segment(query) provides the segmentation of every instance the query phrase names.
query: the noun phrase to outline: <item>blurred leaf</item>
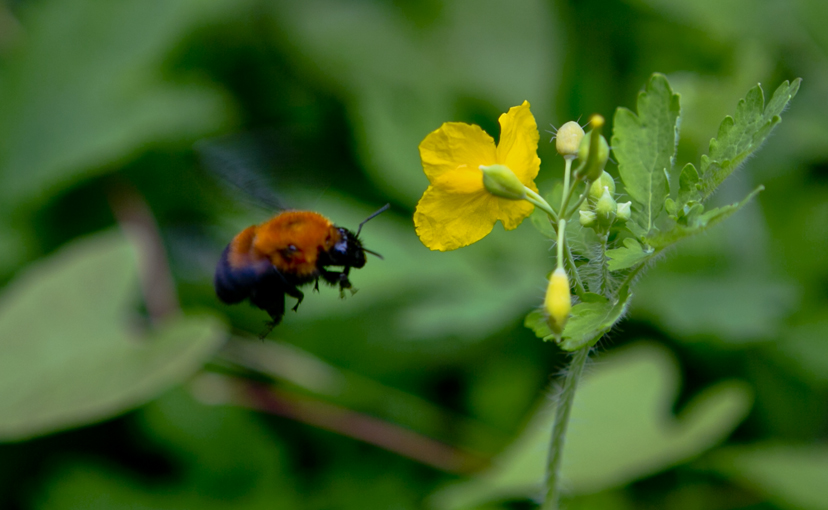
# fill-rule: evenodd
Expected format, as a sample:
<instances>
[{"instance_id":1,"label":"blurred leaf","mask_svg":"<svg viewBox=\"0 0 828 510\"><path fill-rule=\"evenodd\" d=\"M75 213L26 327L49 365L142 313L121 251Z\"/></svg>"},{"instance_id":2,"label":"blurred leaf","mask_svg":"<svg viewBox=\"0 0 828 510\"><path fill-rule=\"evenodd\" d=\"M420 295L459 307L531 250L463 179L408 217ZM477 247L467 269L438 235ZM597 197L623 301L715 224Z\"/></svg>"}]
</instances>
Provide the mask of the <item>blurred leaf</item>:
<instances>
[{"instance_id":1,"label":"blurred leaf","mask_svg":"<svg viewBox=\"0 0 828 510\"><path fill-rule=\"evenodd\" d=\"M643 239L646 243L655 248L661 250L687 237L703 232L719 223L743 207L760 192L764 190L764 186L759 186L740 202L720 207L698 214L691 215L686 218L687 225L672 221L672 228L665 229ZM702 206L697 204L697 208L701 210Z\"/></svg>"},{"instance_id":2,"label":"blurred leaf","mask_svg":"<svg viewBox=\"0 0 828 510\"><path fill-rule=\"evenodd\" d=\"M627 193L640 206L643 222L649 232L669 193L669 175L673 167L678 137L678 122L680 115L679 96L672 91L666 77L655 73L648 82L645 90L639 93L637 103L638 115L625 108L619 107L615 112L612 141L612 149L618 161L618 169Z\"/></svg>"},{"instance_id":3,"label":"blurred leaf","mask_svg":"<svg viewBox=\"0 0 828 510\"><path fill-rule=\"evenodd\" d=\"M286 34L291 44L303 49L296 63L324 79L335 92L344 97L355 128L361 156L371 177L386 193L412 205L426 188L427 180L422 172L416 148L425 136L446 121L467 120L457 118L457 102L471 98L493 108L491 112L493 124L498 113L529 99L536 115L546 114L555 87L558 62L554 14L544 1L522 0L505 4L496 0L438 0L425 21L415 24L399 5L385 2L342 3L330 0L307 0L300 2L272 2L280 34Z\"/></svg>"},{"instance_id":4,"label":"blurred leaf","mask_svg":"<svg viewBox=\"0 0 828 510\"><path fill-rule=\"evenodd\" d=\"M740 100L737 106L735 118L727 116L719 127L717 138L710 141L709 154L702 156L700 171L701 180L698 185L702 200L708 198L725 179L734 171L755 151L760 148L773 129L781 120L780 115L798 91L802 79L797 79L790 83L786 80L777 88L766 107L764 103L764 96L761 86L757 85L749 91L745 99Z\"/></svg>"},{"instance_id":5,"label":"blurred leaf","mask_svg":"<svg viewBox=\"0 0 828 510\"><path fill-rule=\"evenodd\" d=\"M196 0L127 0L116 2L102 0L48 1L25 4L20 15L27 34L2 70L0 117L0 197L6 207L42 199L91 175L111 171L116 165L152 143L164 142L187 143L216 129L226 122L229 114L226 101L216 89L198 83L175 84L162 74L163 62L186 34L233 3L216 0L208 3Z\"/></svg>"},{"instance_id":6,"label":"blurred leaf","mask_svg":"<svg viewBox=\"0 0 828 510\"><path fill-rule=\"evenodd\" d=\"M799 378L811 384L824 387L828 386L828 332L828 320L822 319L808 323L786 328L781 341L775 342L767 347L769 353L772 358L791 368L791 372Z\"/></svg>"},{"instance_id":7,"label":"blurred leaf","mask_svg":"<svg viewBox=\"0 0 828 510\"><path fill-rule=\"evenodd\" d=\"M80 240L31 267L8 285L0 301L0 439L7 441L20 440L105 419L147 402L199 369L221 344L223 327L214 319L206 315L173 317L139 337L130 326L130 303L136 296L136 262L130 246L120 235L108 233Z\"/></svg>"},{"instance_id":8,"label":"blurred leaf","mask_svg":"<svg viewBox=\"0 0 828 510\"><path fill-rule=\"evenodd\" d=\"M767 497L772 503L782 509L799 510L828 510L828 445L821 443L799 445L766 443L751 446L727 448L715 454L709 464L715 469L726 476L752 490Z\"/></svg>"},{"instance_id":9,"label":"blurred leaf","mask_svg":"<svg viewBox=\"0 0 828 510\"><path fill-rule=\"evenodd\" d=\"M679 372L675 359L666 349L655 344L643 343L605 356L589 370L576 395L568 432L562 470L566 485L572 494L594 493L631 482L693 458L728 436L745 417L751 405L751 393L743 383L732 381L719 383L696 396L676 418L670 411L679 389ZM466 509L487 501L514 498L533 498L541 493L555 409L544 407L536 414L523 432L493 463L493 467L473 479L446 487L432 496L432 503L439 509Z\"/></svg>"},{"instance_id":10,"label":"blurred leaf","mask_svg":"<svg viewBox=\"0 0 828 510\"><path fill-rule=\"evenodd\" d=\"M47 483L36 495L38 509L140 509L167 510L239 508L244 510L263 509L296 509L297 500L283 447L251 413L232 408L202 406L180 390L165 396L142 411L140 415L147 433L167 450L175 455L183 471L174 481L148 483L129 473L109 466L84 462L66 463L54 472Z\"/></svg>"},{"instance_id":11,"label":"blurred leaf","mask_svg":"<svg viewBox=\"0 0 828 510\"><path fill-rule=\"evenodd\" d=\"M625 247L607 250L606 255L609 259L608 264L609 271L616 271L630 268L645 261L653 255L653 250L645 251L635 239L631 238L625 238L623 243Z\"/></svg>"},{"instance_id":12,"label":"blurred leaf","mask_svg":"<svg viewBox=\"0 0 828 510\"><path fill-rule=\"evenodd\" d=\"M789 284L757 275L752 278L744 276L716 276L660 274L656 277L648 277L640 283L632 310L633 316L650 319L681 339L704 339L708 341L737 345L769 340L778 335L786 317L795 309L798 298L797 290Z\"/></svg>"}]
</instances>

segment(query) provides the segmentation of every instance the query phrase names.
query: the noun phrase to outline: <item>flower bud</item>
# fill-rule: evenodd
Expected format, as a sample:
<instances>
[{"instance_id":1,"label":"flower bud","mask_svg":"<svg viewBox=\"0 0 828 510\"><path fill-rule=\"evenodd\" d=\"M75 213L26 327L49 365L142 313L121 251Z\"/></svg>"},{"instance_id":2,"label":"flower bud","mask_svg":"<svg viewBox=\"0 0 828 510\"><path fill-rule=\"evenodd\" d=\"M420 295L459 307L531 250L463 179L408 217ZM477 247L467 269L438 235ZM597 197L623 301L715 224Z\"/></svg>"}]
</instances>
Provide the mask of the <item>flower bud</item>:
<instances>
[{"instance_id":1,"label":"flower bud","mask_svg":"<svg viewBox=\"0 0 828 510\"><path fill-rule=\"evenodd\" d=\"M616 213L618 220L626 221L630 219L631 215L631 202L627 202L618 204Z\"/></svg>"},{"instance_id":2,"label":"flower bud","mask_svg":"<svg viewBox=\"0 0 828 510\"><path fill-rule=\"evenodd\" d=\"M609 190L610 194L614 196L616 189L616 185L613 177L604 170L601 175L597 180L593 181L590 187L588 198L593 203L597 202L603 194L605 187Z\"/></svg>"},{"instance_id":3,"label":"flower bud","mask_svg":"<svg viewBox=\"0 0 828 510\"><path fill-rule=\"evenodd\" d=\"M608 188L605 187L602 196L596 203L595 210L598 220L602 225L606 226L610 225L616 216L617 210L617 204L616 202L610 193Z\"/></svg>"},{"instance_id":4,"label":"flower bud","mask_svg":"<svg viewBox=\"0 0 828 510\"><path fill-rule=\"evenodd\" d=\"M576 172L580 178L585 178L589 181L597 180L600 176L604 168L609 157L610 150L607 141L601 134L604 123L604 118L596 113L590 120L590 124L593 128L589 135L584 137L579 148L578 158L583 162Z\"/></svg>"},{"instance_id":5,"label":"flower bud","mask_svg":"<svg viewBox=\"0 0 828 510\"><path fill-rule=\"evenodd\" d=\"M571 299L569 281L566 273L564 269L559 267L553 273L550 279L544 302L544 307L546 311L548 324L553 333L560 335L563 331L571 309Z\"/></svg>"},{"instance_id":6,"label":"flower bud","mask_svg":"<svg viewBox=\"0 0 828 510\"><path fill-rule=\"evenodd\" d=\"M512 200L521 200L526 198L526 192L524 184L520 181L511 169L504 165L497 164L489 166L482 165L478 168L483 172L483 184L487 191L496 196Z\"/></svg>"},{"instance_id":7,"label":"flower bud","mask_svg":"<svg viewBox=\"0 0 828 510\"><path fill-rule=\"evenodd\" d=\"M580 215L579 221L582 226L586 227L590 227L594 225L596 221L597 217L595 212L588 210L579 210L579 217Z\"/></svg>"},{"instance_id":8,"label":"flower bud","mask_svg":"<svg viewBox=\"0 0 828 510\"><path fill-rule=\"evenodd\" d=\"M556 133L556 149L565 159L575 159L578 155L579 148L585 135L584 131L578 123L573 121L569 121L561 126Z\"/></svg>"}]
</instances>

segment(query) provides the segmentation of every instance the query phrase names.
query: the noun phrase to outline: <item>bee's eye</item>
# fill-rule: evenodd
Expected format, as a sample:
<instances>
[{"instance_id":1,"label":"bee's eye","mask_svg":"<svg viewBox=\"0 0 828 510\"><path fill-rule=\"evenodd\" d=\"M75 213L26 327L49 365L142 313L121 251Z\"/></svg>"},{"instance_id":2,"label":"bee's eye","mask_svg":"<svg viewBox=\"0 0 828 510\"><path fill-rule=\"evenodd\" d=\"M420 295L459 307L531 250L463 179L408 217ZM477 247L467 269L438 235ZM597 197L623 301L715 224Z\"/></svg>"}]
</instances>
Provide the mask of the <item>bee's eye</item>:
<instances>
[{"instance_id":1,"label":"bee's eye","mask_svg":"<svg viewBox=\"0 0 828 510\"><path fill-rule=\"evenodd\" d=\"M295 245L291 244L286 248L291 252L295 252L299 250L298 249Z\"/></svg>"}]
</instances>

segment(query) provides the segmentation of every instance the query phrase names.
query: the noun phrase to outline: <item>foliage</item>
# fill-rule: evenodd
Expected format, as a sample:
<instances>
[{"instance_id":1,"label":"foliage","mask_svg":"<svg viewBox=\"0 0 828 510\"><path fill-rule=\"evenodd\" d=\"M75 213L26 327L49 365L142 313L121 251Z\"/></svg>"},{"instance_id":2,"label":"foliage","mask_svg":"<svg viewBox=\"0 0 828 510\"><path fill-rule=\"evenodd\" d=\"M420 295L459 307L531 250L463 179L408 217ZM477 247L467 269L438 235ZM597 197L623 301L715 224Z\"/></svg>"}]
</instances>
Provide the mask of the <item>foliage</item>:
<instances>
[{"instance_id":1,"label":"foliage","mask_svg":"<svg viewBox=\"0 0 828 510\"><path fill-rule=\"evenodd\" d=\"M669 0L342 2L323 0L164 1L20 0L0 4L0 440L0 508L39 508L427 508L465 498L489 509L531 507L546 449L538 452L526 424L547 421L549 373L564 367L568 354L536 338L521 320L541 299L553 258L549 242L526 224L452 253L430 253L416 237L410 218L427 181L419 170L416 144L446 120L477 124L497 139L497 114L529 99L541 133L539 189L555 189L563 172L546 129L598 111L608 119L603 132L619 135L607 171L618 180L618 201L633 201L631 221L616 221L606 239L572 221L566 231L589 293L574 307L564 346L596 349L575 406L563 471L572 483L567 509L822 509L826 430L828 231L828 81L828 41L820 24L828 15L825 1L803 0L789 6ZM344 299L323 285L264 342L257 340L266 318L253 307L219 305L210 283L216 259L233 235L273 213L241 200L211 174L193 146L230 145L236 157L273 180L281 204L316 210L351 230L380 205L392 201L392 210L366 224L360 238L383 257L350 274L359 292ZM142 285L154 246L169 264L182 314L153 319ZM156 237L135 234L132 218L143 206ZM563 186L545 198L557 208ZM606 270L612 288L595 286ZM544 217L545 236L557 235Z\"/></svg>"}]
</instances>

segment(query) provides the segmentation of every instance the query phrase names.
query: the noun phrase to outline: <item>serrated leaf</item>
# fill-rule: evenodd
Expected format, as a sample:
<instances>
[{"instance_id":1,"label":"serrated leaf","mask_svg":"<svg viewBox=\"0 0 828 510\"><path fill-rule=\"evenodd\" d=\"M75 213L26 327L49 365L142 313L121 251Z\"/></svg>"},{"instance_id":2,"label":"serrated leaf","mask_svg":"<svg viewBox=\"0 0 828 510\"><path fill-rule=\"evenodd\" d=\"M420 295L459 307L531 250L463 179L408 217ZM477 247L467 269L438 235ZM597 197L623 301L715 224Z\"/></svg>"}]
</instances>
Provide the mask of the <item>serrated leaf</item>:
<instances>
[{"instance_id":1,"label":"serrated leaf","mask_svg":"<svg viewBox=\"0 0 828 510\"><path fill-rule=\"evenodd\" d=\"M666 78L660 74L654 74L648 83L645 91L639 93L637 104L638 115L625 108L618 108L615 112L612 141L612 149L618 161L619 172L627 192L641 211L646 228L649 232L669 193L669 175L673 167L678 135L678 120L680 116L679 94L674 94Z\"/></svg>"},{"instance_id":2,"label":"serrated leaf","mask_svg":"<svg viewBox=\"0 0 828 510\"><path fill-rule=\"evenodd\" d=\"M573 307L568 321L562 335L562 339L559 345L563 350L572 351L593 345L621 319L626 311L631 295L629 288L624 288L615 301L611 301L605 297L594 293L586 293L581 302Z\"/></svg>"},{"instance_id":3,"label":"serrated leaf","mask_svg":"<svg viewBox=\"0 0 828 510\"><path fill-rule=\"evenodd\" d=\"M634 213L633 217L625 222L625 228L637 238L641 239L645 237L647 233L647 230L637 222Z\"/></svg>"},{"instance_id":4,"label":"serrated leaf","mask_svg":"<svg viewBox=\"0 0 828 510\"><path fill-rule=\"evenodd\" d=\"M759 84L749 91L745 98L739 101L734 117L727 116L721 123L716 138L710 141L709 154L702 157L700 172L700 193L702 200L706 199L712 192L756 150L761 146L772 130L781 120L780 115L798 91L802 79L798 78L791 83L785 81L776 90L765 108L763 90Z\"/></svg>"},{"instance_id":5,"label":"serrated leaf","mask_svg":"<svg viewBox=\"0 0 828 510\"><path fill-rule=\"evenodd\" d=\"M128 311L137 296L137 266L131 247L122 236L109 233L77 241L41 262L36 263L9 284L0 298L0 441L16 441L105 419L145 403L198 370L223 342L223 328L217 320L207 315L171 317L141 336L130 323Z\"/></svg>"},{"instance_id":6,"label":"serrated leaf","mask_svg":"<svg viewBox=\"0 0 828 510\"><path fill-rule=\"evenodd\" d=\"M701 200L701 195L697 186L700 179L698 172L692 163L687 163L680 173L679 183L678 202L679 207L684 207L688 202Z\"/></svg>"},{"instance_id":7,"label":"serrated leaf","mask_svg":"<svg viewBox=\"0 0 828 510\"><path fill-rule=\"evenodd\" d=\"M679 391L680 372L674 356L661 345L640 343L601 357L587 373L575 396L561 471L569 494L588 494L623 485L686 461L700 454L728 436L745 417L752 404L749 386L737 381L727 381L708 388L696 396L676 418L671 409ZM456 510L478 508L487 501L521 498L536 498L541 494L555 409L542 405L522 433L492 463L492 467L470 480L445 487L431 498L432 505L439 510Z\"/></svg>"},{"instance_id":8,"label":"serrated leaf","mask_svg":"<svg viewBox=\"0 0 828 510\"><path fill-rule=\"evenodd\" d=\"M740 209L745 205L756 195L765 188L763 186L759 186L744 199L740 202L710 210L699 215L688 217L689 223L685 225L675 222L670 230L663 230L653 235L648 236L644 240L647 244L658 250L661 250L685 238L702 232L719 223Z\"/></svg>"},{"instance_id":9,"label":"serrated leaf","mask_svg":"<svg viewBox=\"0 0 828 510\"><path fill-rule=\"evenodd\" d=\"M607 250L606 254L609 260L608 267L610 271L616 271L629 268L647 260L653 253L652 249L645 251L639 243L634 238L626 238L623 243L625 247Z\"/></svg>"}]
</instances>

